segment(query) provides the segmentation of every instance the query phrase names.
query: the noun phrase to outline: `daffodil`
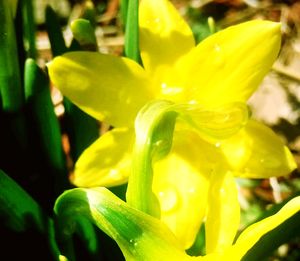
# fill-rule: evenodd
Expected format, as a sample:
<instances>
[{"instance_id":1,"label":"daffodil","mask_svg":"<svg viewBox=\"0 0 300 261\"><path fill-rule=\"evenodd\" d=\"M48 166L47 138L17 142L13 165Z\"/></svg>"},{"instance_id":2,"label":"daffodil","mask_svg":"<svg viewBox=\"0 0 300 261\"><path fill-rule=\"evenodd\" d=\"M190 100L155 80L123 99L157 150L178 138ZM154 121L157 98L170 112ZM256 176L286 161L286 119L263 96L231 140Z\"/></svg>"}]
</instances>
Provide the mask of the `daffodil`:
<instances>
[{"instance_id":1,"label":"daffodil","mask_svg":"<svg viewBox=\"0 0 300 261\"><path fill-rule=\"evenodd\" d=\"M117 197L107 189L103 188L98 188L88 189L78 188L64 192L57 200L54 209L60 226L65 237L70 237L76 228L76 219L83 216L87 218L113 239L117 242L127 261L150 261L154 260L161 261L167 261L171 260L178 261L198 260L209 261L239 261L259 240L264 235L278 226L283 222L295 214L300 210L300 196L296 197L287 202L277 213L247 227L238 237L233 245L230 241L228 246L221 251L216 252L212 252L204 256L190 256L186 254L179 241L163 222L132 207Z\"/></svg>"},{"instance_id":2,"label":"daffodil","mask_svg":"<svg viewBox=\"0 0 300 261\"><path fill-rule=\"evenodd\" d=\"M170 2L166 0L141 0L139 10L140 38L140 48L143 67L127 58L90 52L72 52L56 58L48 65L50 78L56 87L83 110L97 119L108 123L114 128L103 135L83 152L75 166L73 183L79 187L112 186L126 183L130 172L134 139L134 121L140 109L153 100L165 100L177 104L199 108L208 114L201 114L200 122L206 122L204 129L190 128L190 124L180 124L175 128L173 144L169 154L154 164L153 191L160 204L160 219L169 226L184 248L190 247L205 216L208 224L208 252L222 251L234 241L235 231L239 223L239 208L234 177L263 178L288 174L297 166L289 150L277 136L267 127L250 119L247 124L237 124L241 129L227 135L223 122L231 123L231 113L237 104L244 104L255 90L277 57L280 47L280 24L272 22L256 20L229 27L209 37L196 46L191 30ZM225 118L219 118L218 114L224 108L230 112ZM197 113L191 114L190 119L197 119ZM225 217L233 222L224 224ZM241 119L243 108L238 114ZM208 206L219 206L214 208Z\"/></svg>"}]
</instances>

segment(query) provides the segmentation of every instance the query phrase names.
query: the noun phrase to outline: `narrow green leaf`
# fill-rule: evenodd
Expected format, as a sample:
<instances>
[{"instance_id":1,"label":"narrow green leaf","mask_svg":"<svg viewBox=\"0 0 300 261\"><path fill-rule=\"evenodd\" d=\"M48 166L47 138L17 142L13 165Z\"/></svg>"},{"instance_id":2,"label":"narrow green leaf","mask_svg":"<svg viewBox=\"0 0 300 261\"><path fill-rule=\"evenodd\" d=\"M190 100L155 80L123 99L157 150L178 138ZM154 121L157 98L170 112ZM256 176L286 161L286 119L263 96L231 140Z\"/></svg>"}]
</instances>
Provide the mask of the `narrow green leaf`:
<instances>
[{"instance_id":1,"label":"narrow green leaf","mask_svg":"<svg viewBox=\"0 0 300 261\"><path fill-rule=\"evenodd\" d=\"M23 23L24 39L25 49L28 57L32 58L36 58L37 54L36 45L36 37L35 39L36 32L36 28L34 14L34 8L32 0L22 0L23 10Z\"/></svg>"},{"instance_id":2,"label":"narrow green leaf","mask_svg":"<svg viewBox=\"0 0 300 261\"><path fill-rule=\"evenodd\" d=\"M191 256L204 256L205 254L205 226L206 225L202 224L193 245L188 249L185 251Z\"/></svg>"},{"instance_id":3,"label":"narrow green leaf","mask_svg":"<svg viewBox=\"0 0 300 261\"><path fill-rule=\"evenodd\" d=\"M54 239L54 231L53 222L45 213L35 200L12 179L1 170L0 171L0 217L2 222L1 226L6 226L16 233L23 233L26 232L42 234L50 246L48 254L52 255L53 259L58 261L60 253ZM18 246L19 242L14 242L16 251ZM26 245L26 241L21 243ZM40 243L39 247L41 247Z\"/></svg>"},{"instance_id":4,"label":"narrow green leaf","mask_svg":"<svg viewBox=\"0 0 300 261\"><path fill-rule=\"evenodd\" d=\"M16 37L14 27L10 2L6 0L0 0L0 64L0 90L3 110L9 112L15 112L19 110L22 106L24 102L23 93L21 85L20 72L16 42Z\"/></svg>"},{"instance_id":5,"label":"narrow green leaf","mask_svg":"<svg viewBox=\"0 0 300 261\"><path fill-rule=\"evenodd\" d=\"M262 237L247 253L242 260L244 261L267 260L268 257L283 244L288 244L292 240L296 238L300 238L300 211L294 215L281 224L277 227ZM261 217L252 223L255 223L274 214L280 210L291 198L289 198L284 201L278 204L273 205L271 208L264 212ZM300 193L298 193L292 197L300 196Z\"/></svg>"},{"instance_id":6,"label":"narrow green leaf","mask_svg":"<svg viewBox=\"0 0 300 261\"><path fill-rule=\"evenodd\" d=\"M74 162L75 162L84 150L96 140L99 136L99 122L84 112L64 96L65 115L64 113L64 122L66 133L68 134L70 145L71 152L71 156Z\"/></svg>"},{"instance_id":7,"label":"narrow green leaf","mask_svg":"<svg viewBox=\"0 0 300 261\"><path fill-rule=\"evenodd\" d=\"M125 56L139 63L140 63L139 42L139 32L138 13L138 9L139 1L137 0L128 0L128 5L126 18L125 33Z\"/></svg>"},{"instance_id":8,"label":"narrow green leaf","mask_svg":"<svg viewBox=\"0 0 300 261\"><path fill-rule=\"evenodd\" d=\"M41 70L33 59L27 59L25 66L25 87L26 107L27 117L29 124L29 133L32 138L32 150L35 150L37 157L41 159L44 165L41 170L43 172L48 173L55 178L56 196L62 192L65 189L69 187L65 157L62 147L60 126L56 115L54 111L54 107L52 102L50 93L49 80L46 74Z\"/></svg>"},{"instance_id":9,"label":"narrow green leaf","mask_svg":"<svg viewBox=\"0 0 300 261\"><path fill-rule=\"evenodd\" d=\"M46 25L49 38L51 46L52 53L54 57L62 54L67 51L67 49L64 38L62 33L61 28L59 21L59 19L55 11L49 6L47 6L46 9Z\"/></svg>"},{"instance_id":10,"label":"narrow green leaf","mask_svg":"<svg viewBox=\"0 0 300 261\"><path fill-rule=\"evenodd\" d=\"M17 9L18 1L19 0L10 0L10 3L13 17L15 17Z\"/></svg>"},{"instance_id":11,"label":"narrow green leaf","mask_svg":"<svg viewBox=\"0 0 300 261\"><path fill-rule=\"evenodd\" d=\"M24 77L24 66L27 54L26 54L24 42L24 28L23 9L23 0L21 0L17 2L17 7L14 19L15 32L16 36L17 56L18 54L19 66L21 83L23 83Z\"/></svg>"},{"instance_id":12,"label":"narrow green leaf","mask_svg":"<svg viewBox=\"0 0 300 261\"><path fill-rule=\"evenodd\" d=\"M128 3L129 0L121 0L120 7L120 11L121 19L123 27L125 27L127 19Z\"/></svg>"},{"instance_id":13,"label":"narrow green leaf","mask_svg":"<svg viewBox=\"0 0 300 261\"><path fill-rule=\"evenodd\" d=\"M8 176L0 169L0 182L1 186L0 197L0 213L5 219L6 225L12 229L20 232L26 230L32 226L36 228L41 232L45 232L45 222L47 218L45 214L38 204L35 201L35 200Z\"/></svg>"}]
</instances>

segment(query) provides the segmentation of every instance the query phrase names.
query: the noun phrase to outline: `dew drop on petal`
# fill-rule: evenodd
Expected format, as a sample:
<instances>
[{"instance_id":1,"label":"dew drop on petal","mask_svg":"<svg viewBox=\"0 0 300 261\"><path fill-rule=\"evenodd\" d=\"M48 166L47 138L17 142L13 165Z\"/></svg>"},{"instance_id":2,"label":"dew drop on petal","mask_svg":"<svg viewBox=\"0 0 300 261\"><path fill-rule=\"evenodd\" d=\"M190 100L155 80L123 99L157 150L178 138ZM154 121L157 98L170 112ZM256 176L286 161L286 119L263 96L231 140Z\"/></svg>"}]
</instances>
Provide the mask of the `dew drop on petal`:
<instances>
[{"instance_id":1,"label":"dew drop on petal","mask_svg":"<svg viewBox=\"0 0 300 261\"><path fill-rule=\"evenodd\" d=\"M138 244L137 241L134 239L130 239L129 241L135 248Z\"/></svg>"},{"instance_id":2,"label":"dew drop on petal","mask_svg":"<svg viewBox=\"0 0 300 261\"><path fill-rule=\"evenodd\" d=\"M215 147L219 148L221 145L220 141L219 143L218 141L216 144L215 142Z\"/></svg>"},{"instance_id":3,"label":"dew drop on petal","mask_svg":"<svg viewBox=\"0 0 300 261\"><path fill-rule=\"evenodd\" d=\"M159 23L160 21L160 17L159 19L158 17L154 19L155 24L156 23Z\"/></svg>"},{"instance_id":4,"label":"dew drop on petal","mask_svg":"<svg viewBox=\"0 0 300 261\"><path fill-rule=\"evenodd\" d=\"M226 59L225 58L225 54L223 50L222 49L219 44L215 44L214 47L214 61L213 61L216 66L218 67L222 67L225 63Z\"/></svg>"},{"instance_id":5,"label":"dew drop on petal","mask_svg":"<svg viewBox=\"0 0 300 261\"><path fill-rule=\"evenodd\" d=\"M260 161L260 163L264 165L266 167L270 169L275 169L280 167L280 161L277 160L276 157L272 158L274 157L266 156L265 158L261 158Z\"/></svg>"},{"instance_id":6,"label":"dew drop on petal","mask_svg":"<svg viewBox=\"0 0 300 261\"><path fill-rule=\"evenodd\" d=\"M161 210L164 212L170 212L174 211L178 208L180 204L179 203L180 200L178 191L177 190L177 189L172 186L165 186L164 189L159 192L158 195L161 206Z\"/></svg>"},{"instance_id":7,"label":"dew drop on petal","mask_svg":"<svg viewBox=\"0 0 300 261\"><path fill-rule=\"evenodd\" d=\"M196 188L194 187L192 187L188 189L188 193L193 194L197 193L196 192Z\"/></svg>"},{"instance_id":8,"label":"dew drop on petal","mask_svg":"<svg viewBox=\"0 0 300 261\"><path fill-rule=\"evenodd\" d=\"M123 177L123 175L116 169L111 169L109 172L109 177L113 180L117 181L122 179Z\"/></svg>"}]
</instances>

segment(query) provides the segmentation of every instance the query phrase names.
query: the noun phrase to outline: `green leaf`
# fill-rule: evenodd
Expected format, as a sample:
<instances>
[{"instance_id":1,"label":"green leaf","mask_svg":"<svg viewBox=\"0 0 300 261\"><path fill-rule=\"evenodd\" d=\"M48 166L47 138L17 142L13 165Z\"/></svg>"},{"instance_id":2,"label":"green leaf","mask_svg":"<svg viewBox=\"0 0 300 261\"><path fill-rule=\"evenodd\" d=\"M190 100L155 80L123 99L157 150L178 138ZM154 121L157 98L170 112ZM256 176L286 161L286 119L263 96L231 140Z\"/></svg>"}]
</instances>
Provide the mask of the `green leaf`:
<instances>
[{"instance_id":1,"label":"green leaf","mask_svg":"<svg viewBox=\"0 0 300 261\"><path fill-rule=\"evenodd\" d=\"M34 58L36 58L37 54L36 45L36 41L35 37L36 33L36 28L34 14L34 7L32 1L34 0L21 0L22 8L23 23L24 39L25 49L27 53L27 57Z\"/></svg>"},{"instance_id":2,"label":"green leaf","mask_svg":"<svg viewBox=\"0 0 300 261\"><path fill-rule=\"evenodd\" d=\"M126 24L127 18L128 4L129 0L121 0L120 7L120 12L122 24L124 27Z\"/></svg>"},{"instance_id":3,"label":"green leaf","mask_svg":"<svg viewBox=\"0 0 300 261\"><path fill-rule=\"evenodd\" d=\"M70 150L71 156L74 162L75 162L84 150L96 140L99 136L99 122L95 119L89 115L84 112L78 107L65 97L64 98L64 102L65 110L64 119L65 129L69 139L70 145Z\"/></svg>"},{"instance_id":4,"label":"green leaf","mask_svg":"<svg viewBox=\"0 0 300 261\"><path fill-rule=\"evenodd\" d=\"M193 256L201 256L205 255L205 226L203 223L199 230L197 234L197 236L195 240L193 245L188 249L186 251L188 255Z\"/></svg>"},{"instance_id":5,"label":"green leaf","mask_svg":"<svg viewBox=\"0 0 300 261\"><path fill-rule=\"evenodd\" d=\"M0 225L4 225L8 227L13 231L19 233L28 232L33 233L37 233L43 235L48 242L50 249L50 253L53 259L58 261L60 253L56 244L54 240L54 233L53 222L45 213L35 200L12 179L8 176L0 169L0 217L2 222L5 222ZM16 245L16 251L18 242L14 242Z\"/></svg>"},{"instance_id":6,"label":"green leaf","mask_svg":"<svg viewBox=\"0 0 300 261\"><path fill-rule=\"evenodd\" d=\"M67 49L64 38L62 33L61 28L58 17L54 10L49 6L47 6L46 9L46 26L51 46L52 53L54 57L62 54L66 52L68 50Z\"/></svg>"},{"instance_id":7,"label":"green leaf","mask_svg":"<svg viewBox=\"0 0 300 261\"><path fill-rule=\"evenodd\" d=\"M45 232L45 222L47 218L45 214L41 208L30 195L26 192L8 176L0 169L0 184L1 188L0 195L0 215L5 217L5 221L7 226L16 231L24 231L32 226L36 228L40 231Z\"/></svg>"},{"instance_id":8,"label":"green leaf","mask_svg":"<svg viewBox=\"0 0 300 261\"><path fill-rule=\"evenodd\" d=\"M117 242L127 261L133 261L168 260L168 257L178 257L178 260L185 260L180 258L185 256L183 251L180 248L176 239L172 233L158 220L137 210L130 207L124 202L117 197L106 188L98 188L88 189L78 188L64 192L57 200L54 209L57 216L57 220L59 228L66 238L71 236L76 229L78 218L83 217L87 218L108 235Z\"/></svg>"},{"instance_id":9,"label":"green leaf","mask_svg":"<svg viewBox=\"0 0 300 261\"><path fill-rule=\"evenodd\" d=\"M63 190L69 187L65 157L62 146L61 137L60 125L56 116L51 98L50 91L49 80L46 74L41 70L33 59L27 59L25 66L25 87L26 109L29 133L32 139L31 147L37 158L41 159L42 162L38 162L41 166L40 172L45 172L42 174L46 177L47 173L54 178L56 194L55 197L59 195Z\"/></svg>"},{"instance_id":10,"label":"green leaf","mask_svg":"<svg viewBox=\"0 0 300 261\"><path fill-rule=\"evenodd\" d=\"M22 88L20 74L20 70L18 58L18 53L16 43L16 38L10 3L9 1L1 0L0 3L0 65L0 91L2 102L2 110L8 112L14 112L19 111L24 103L23 93Z\"/></svg>"},{"instance_id":11,"label":"green leaf","mask_svg":"<svg viewBox=\"0 0 300 261\"><path fill-rule=\"evenodd\" d=\"M126 18L125 33L125 56L139 63L140 63L139 40L139 34L138 13L138 9L139 1L137 0L128 0L128 5Z\"/></svg>"},{"instance_id":12,"label":"green leaf","mask_svg":"<svg viewBox=\"0 0 300 261\"><path fill-rule=\"evenodd\" d=\"M276 250L283 244L287 244L296 238L300 238L300 211L294 215L281 224L271 231L263 236L247 253L242 260L245 261L266 260ZM274 205L269 209L263 213L260 218L256 220L252 223L255 223L274 214L286 204L291 198L288 198L282 202ZM298 193L292 197L292 198L300 195L300 193Z\"/></svg>"}]
</instances>

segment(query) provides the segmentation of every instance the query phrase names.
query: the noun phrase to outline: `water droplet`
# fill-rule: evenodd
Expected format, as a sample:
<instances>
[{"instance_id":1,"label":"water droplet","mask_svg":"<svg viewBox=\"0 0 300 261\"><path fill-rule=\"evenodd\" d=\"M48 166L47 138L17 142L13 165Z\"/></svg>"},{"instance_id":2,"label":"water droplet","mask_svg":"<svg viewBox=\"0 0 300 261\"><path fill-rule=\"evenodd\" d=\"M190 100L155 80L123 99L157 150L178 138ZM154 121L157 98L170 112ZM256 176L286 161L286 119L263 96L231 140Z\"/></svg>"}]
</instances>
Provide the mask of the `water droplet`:
<instances>
[{"instance_id":1,"label":"water droplet","mask_svg":"<svg viewBox=\"0 0 300 261\"><path fill-rule=\"evenodd\" d=\"M195 100L191 100L187 103L194 105L192 104L196 104L199 103Z\"/></svg>"},{"instance_id":2,"label":"water droplet","mask_svg":"<svg viewBox=\"0 0 300 261\"><path fill-rule=\"evenodd\" d=\"M155 23L159 23L160 22L160 18L155 18L154 21Z\"/></svg>"},{"instance_id":3,"label":"water droplet","mask_svg":"<svg viewBox=\"0 0 300 261\"><path fill-rule=\"evenodd\" d=\"M123 177L123 175L118 171L120 170L115 169L111 169L109 172L109 177L114 180L117 181L122 179Z\"/></svg>"},{"instance_id":4,"label":"water droplet","mask_svg":"<svg viewBox=\"0 0 300 261\"><path fill-rule=\"evenodd\" d=\"M194 187L192 187L188 189L188 193L193 194L196 192L196 188Z\"/></svg>"},{"instance_id":5,"label":"water droplet","mask_svg":"<svg viewBox=\"0 0 300 261\"><path fill-rule=\"evenodd\" d=\"M218 67L222 67L225 63L226 59L225 58L225 54L223 50L222 49L219 44L215 44L214 47L214 64Z\"/></svg>"},{"instance_id":6,"label":"water droplet","mask_svg":"<svg viewBox=\"0 0 300 261\"><path fill-rule=\"evenodd\" d=\"M162 83L161 84L161 91L163 95L168 95L168 96L172 95L176 95L182 92L182 87L178 86L171 86L164 82Z\"/></svg>"},{"instance_id":7,"label":"water droplet","mask_svg":"<svg viewBox=\"0 0 300 261\"><path fill-rule=\"evenodd\" d=\"M167 88L167 84L166 83L162 83L161 85L162 89L163 89Z\"/></svg>"},{"instance_id":8,"label":"water droplet","mask_svg":"<svg viewBox=\"0 0 300 261\"><path fill-rule=\"evenodd\" d=\"M163 212L172 212L179 208L179 203L180 199L179 194L176 188L172 186L168 185L170 186L164 186L164 189L159 192L158 195L161 206L162 213Z\"/></svg>"},{"instance_id":9,"label":"water droplet","mask_svg":"<svg viewBox=\"0 0 300 261\"><path fill-rule=\"evenodd\" d=\"M134 239L130 239L129 241L135 248L138 244L137 241Z\"/></svg>"},{"instance_id":10,"label":"water droplet","mask_svg":"<svg viewBox=\"0 0 300 261\"><path fill-rule=\"evenodd\" d=\"M118 95L118 97L119 101L124 103L128 105L132 103L132 97L127 94L129 93L125 91L127 90L122 90L124 91L120 91Z\"/></svg>"},{"instance_id":11,"label":"water droplet","mask_svg":"<svg viewBox=\"0 0 300 261\"><path fill-rule=\"evenodd\" d=\"M265 158L261 158L260 161L261 165L262 163L266 168L273 169L279 168L281 163L280 162L275 156L274 158L272 157L266 156Z\"/></svg>"},{"instance_id":12,"label":"water droplet","mask_svg":"<svg viewBox=\"0 0 300 261\"><path fill-rule=\"evenodd\" d=\"M166 141L167 140L159 140L155 142L154 145L155 147L159 147L163 146Z\"/></svg>"},{"instance_id":13,"label":"water droplet","mask_svg":"<svg viewBox=\"0 0 300 261\"><path fill-rule=\"evenodd\" d=\"M219 143L218 141L216 144L215 142L215 147L219 148L221 145L220 141Z\"/></svg>"}]
</instances>

